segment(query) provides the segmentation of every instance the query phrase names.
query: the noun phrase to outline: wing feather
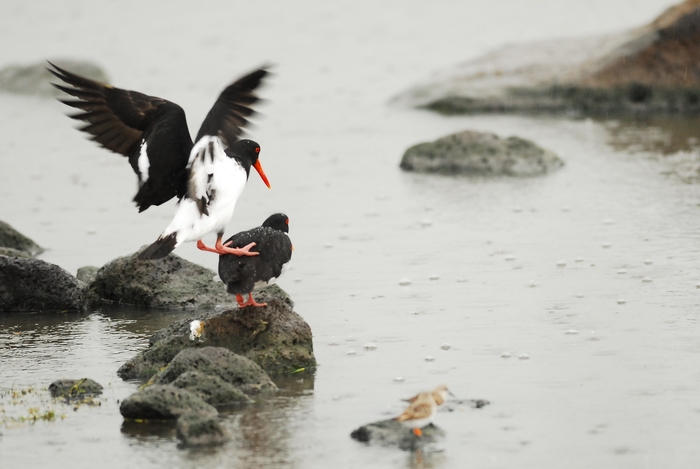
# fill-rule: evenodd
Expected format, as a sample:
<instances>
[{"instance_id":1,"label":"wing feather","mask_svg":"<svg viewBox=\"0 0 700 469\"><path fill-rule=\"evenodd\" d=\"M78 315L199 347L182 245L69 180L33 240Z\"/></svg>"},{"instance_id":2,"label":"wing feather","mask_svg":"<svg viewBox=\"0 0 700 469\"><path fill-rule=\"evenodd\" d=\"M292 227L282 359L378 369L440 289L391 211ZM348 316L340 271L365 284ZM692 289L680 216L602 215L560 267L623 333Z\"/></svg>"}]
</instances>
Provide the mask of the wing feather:
<instances>
[{"instance_id":1,"label":"wing feather","mask_svg":"<svg viewBox=\"0 0 700 469\"><path fill-rule=\"evenodd\" d=\"M61 100L65 105L85 111L70 116L71 118L84 121L89 124L79 129L92 135L97 142L107 149L126 156L131 156L132 151L139 146L149 125L154 119L159 108L166 103L177 106L161 98L149 96L138 92L116 88L110 85L97 82L69 72L49 62L52 68L48 69L51 73L72 87L56 84L52 86L80 100ZM125 140L120 139L118 145L112 144L114 141L113 134L121 133L130 144L125 144Z\"/></svg>"},{"instance_id":2,"label":"wing feather","mask_svg":"<svg viewBox=\"0 0 700 469\"><path fill-rule=\"evenodd\" d=\"M269 73L265 66L241 78L224 89L207 115L200 128L195 141L199 141L203 136L219 136L222 140L225 147L231 146L243 132L244 127L249 124L248 118L254 115L254 110L250 107L259 101L259 97L254 93Z\"/></svg>"}]
</instances>

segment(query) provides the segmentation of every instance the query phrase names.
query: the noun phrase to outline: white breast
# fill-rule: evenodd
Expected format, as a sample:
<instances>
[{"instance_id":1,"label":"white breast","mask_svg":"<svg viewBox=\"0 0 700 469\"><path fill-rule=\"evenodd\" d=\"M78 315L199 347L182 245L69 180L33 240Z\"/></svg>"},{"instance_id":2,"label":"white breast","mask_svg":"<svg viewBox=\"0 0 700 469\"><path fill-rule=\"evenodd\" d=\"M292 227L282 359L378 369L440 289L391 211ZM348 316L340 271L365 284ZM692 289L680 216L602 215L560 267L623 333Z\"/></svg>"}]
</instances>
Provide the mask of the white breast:
<instances>
[{"instance_id":1,"label":"white breast","mask_svg":"<svg viewBox=\"0 0 700 469\"><path fill-rule=\"evenodd\" d=\"M218 137L205 136L197 143L190 154L190 176L188 192L189 198L183 198L179 205L174 218L161 236L166 236L174 232L178 232L176 246L185 241L193 241L198 240L208 234L222 231L232 218L237 200L241 194L247 181L247 175L245 169L235 160L227 156ZM203 197L207 202L207 208L208 214L200 214L197 204L193 199Z\"/></svg>"}]
</instances>

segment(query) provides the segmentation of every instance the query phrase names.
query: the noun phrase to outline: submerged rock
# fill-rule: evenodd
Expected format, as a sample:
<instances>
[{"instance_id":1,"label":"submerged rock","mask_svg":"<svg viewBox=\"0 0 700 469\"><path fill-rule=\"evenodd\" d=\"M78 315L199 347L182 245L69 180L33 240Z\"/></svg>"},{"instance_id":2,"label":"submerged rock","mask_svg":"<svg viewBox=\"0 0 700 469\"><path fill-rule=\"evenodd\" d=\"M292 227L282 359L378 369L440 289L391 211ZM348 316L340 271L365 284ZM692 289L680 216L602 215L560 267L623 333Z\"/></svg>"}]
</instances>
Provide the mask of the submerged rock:
<instances>
[{"instance_id":1,"label":"submerged rock","mask_svg":"<svg viewBox=\"0 0 700 469\"><path fill-rule=\"evenodd\" d=\"M314 368L316 364L313 352L312 334L309 326L292 308L292 303L287 294L275 284L254 292L257 300L269 304L264 307L251 307L205 313L173 324L156 332L150 339L150 347L123 365L116 373L124 379L147 379L164 367L182 350L193 347L223 347L252 360L268 373L273 374L288 372L303 368ZM191 325L193 320L200 321L197 336L193 333Z\"/></svg>"},{"instance_id":2,"label":"submerged rock","mask_svg":"<svg viewBox=\"0 0 700 469\"><path fill-rule=\"evenodd\" d=\"M143 389L123 400L120 406L120 412L124 418L146 420L150 419L163 420L172 420L188 414L195 414L205 417L212 417L218 414L217 410L194 393L169 385L152 385Z\"/></svg>"},{"instance_id":3,"label":"submerged rock","mask_svg":"<svg viewBox=\"0 0 700 469\"><path fill-rule=\"evenodd\" d=\"M60 267L37 259L13 258L0 256L0 311L45 311L86 310L100 303L98 298L81 282Z\"/></svg>"},{"instance_id":4,"label":"submerged rock","mask_svg":"<svg viewBox=\"0 0 700 469\"><path fill-rule=\"evenodd\" d=\"M0 221L0 248L9 248L9 251L6 250L7 254L0 253L0 255L10 255L13 257L32 257L37 255L44 251L43 249L32 240L19 232L7 223ZM14 250L27 254L28 256L23 255L19 253L13 255Z\"/></svg>"},{"instance_id":5,"label":"submerged rock","mask_svg":"<svg viewBox=\"0 0 700 469\"><path fill-rule=\"evenodd\" d=\"M217 375L207 374L201 371L187 371L180 374L171 384L176 387L187 390L196 394L209 404L215 406L237 403L247 403L251 401L242 390L228 382L225 381Z\"/></svg>"},{"instance_id":6,"label":"submerged rock","mask_svg":"<svg viewBox=\"0 0 700 469\"><path fill-rule=\"evenodd\" d=\"M231 436L227 429L222 425L217 417L211 417L194 414L181 416L177 421L176 434L184 446L189 447L197 447L221 445L231 439Z\"/></svg>"},{"instance_id":7,"label":"submerged rock","mask_svg":"<svg viewBox=\"0 0 700 469\"><path fill-rule=\"evenodd\" d=\"M406 151L400 164L401 168L408 171L454 175L493 176L505 176L526 177L546 174L562 166L562 160L553 153L543 149L531 142L517 137L501 138L494 134L469 131L464 131L438 139L433 142L423 143L413 146Z\"/></svg>"},{"instance_id":8,"label":"submerged rock","mask_svg":"<svg viewBox=\"0 0 700 469\"><path fill-rule=\"evenodd\" d=\"M53 397L81 397L87 395L98 395L102 393L103 387L94 380L87 378L81 379L60 379L53 382L49 385L48 389Z\"/></svg>"},{"instance_id":9,"label":"submerged rock","mask_svg":"<svg viewBox=\"0 0 700 469\"><path fill-rule=\"evenodd\" d=\"M559 39L506 47L442 73L430 82L416 87L395 98L395 102L445 113L504 112L573 112L593 114L623 113L700 112L700 17L697 13L700 0L688 0L669 9L650 24L627 32L591 38Z\"/></svg>"},{"instance_id":10,"label":"submerged rock","mask_svg":"<svg viewBox=\"0 0 700 469\"><path fill-rule=\"evenodd\" d=\"M99 269L91 288L102 298L113 302L152 307L160 307L195 308L203 305L226 304L235 304L234 296L227 294L224 284L214 281L215 272L171 254L161 259L153 260L137 260L138 251L132 255L115 259Z\"/></svg>"},{"instance_id":11,"label":"submerged rock","mask_svg":"<svg viewBox=\"0 0 700 469\"><path fill-rule=\"evenodd\" d=\"M435 442L440 438L444 436L444 432L438 427L431 423L421 428L422 436L416 436L413 431L394 419L388 419L361 426L351 433L351 437L361 442L386 446L392 446L411 451L424 448L425 446Z\"/></svg>"},{"instance_id":12,"label":"submerged rock","mask_svg":"<svg viewBox=\"0 0 700 469\"><path fill-rule=\"evenodd\" d=\"M238 355L223 347L202 347L185 349L178 353L168 365L154 376L152 380L154 384L167 384L175 382L184 373L194 371L219 378L224 381L233 385L245 393L254 394L276 391L277 387L262 368L248 358ZM209 384L216 386L216 380L211 380ZM215 389L206 391L211 394L215 393ZM202 382L198 384L204 388L206 383Z\"/></svg>"},{"instance_id":13,"label":"submerged rock","mask_svg":"<svg viewBox=\"0 0 700 469\"><path fill-rule=\"evenodd\" d=\"M0 69L0 91L16 94L48 96L58 97L64 94L49 84L57 79L45 69L49 64L44 61L29 65L11 65ZM55 64L69 71L100 82L108 82L106 73L98 66L89 62L73 60L62 60L50 60Z\"/></svg>"}]
</instances>

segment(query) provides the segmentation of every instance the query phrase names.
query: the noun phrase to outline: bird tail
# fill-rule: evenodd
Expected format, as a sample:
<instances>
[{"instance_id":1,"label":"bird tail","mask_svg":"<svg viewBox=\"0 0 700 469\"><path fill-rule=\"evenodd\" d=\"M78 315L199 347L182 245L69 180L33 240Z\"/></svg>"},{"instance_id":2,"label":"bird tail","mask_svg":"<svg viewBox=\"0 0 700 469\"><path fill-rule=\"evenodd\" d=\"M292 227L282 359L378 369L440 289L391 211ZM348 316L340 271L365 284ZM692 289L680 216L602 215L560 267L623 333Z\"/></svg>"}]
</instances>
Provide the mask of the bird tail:
<instances>
[{"instance_id":1,"label":"bird tail","mask_svg":"<svg viewBox=\"0 0 700 469\"><path fill-rule=\"evenodd\" d=\"M174 232L168 235L160 237L153 243L145 249L138 255L138 259L143 260L158 259L164 257L174 250L177 244L177 232Z\"/></svg>"}]
</instances>

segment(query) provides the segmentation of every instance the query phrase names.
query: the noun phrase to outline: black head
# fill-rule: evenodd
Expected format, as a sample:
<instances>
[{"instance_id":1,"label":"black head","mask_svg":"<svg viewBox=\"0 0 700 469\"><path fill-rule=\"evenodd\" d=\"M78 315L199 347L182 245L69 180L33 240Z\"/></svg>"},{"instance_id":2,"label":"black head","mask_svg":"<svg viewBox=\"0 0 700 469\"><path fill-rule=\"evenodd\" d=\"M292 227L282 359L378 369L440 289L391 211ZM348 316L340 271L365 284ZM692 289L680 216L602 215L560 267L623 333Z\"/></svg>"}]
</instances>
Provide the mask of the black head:
<instances>
[{"instance_id":1,"label":"black head","mask_svg":"<svg viewBox=\"0 0 700 469\"><path fill-rule=\"evenodd\" d=\"M277 213L272 215L265 220L262 225L264 227L269 227L287 233L290 231L288 226L289 222L289 218L285 214L281 213Z\"/></svg>"},{"instance_id":2,"label":"black head","mask_svg":"<svg viewBox=\"0 0 700 469\"><path fill-rule=\"evenodd\" d=\"M269 188L270 184L258 160L260 151L261 151L260 146L257 142L246 139L236 141L236 142L226 149L227 155L238 160L241 163L248 173L251 166L256 169L262 180Z\"/></svg>"}]
</instances>

